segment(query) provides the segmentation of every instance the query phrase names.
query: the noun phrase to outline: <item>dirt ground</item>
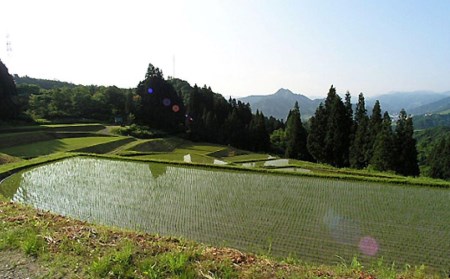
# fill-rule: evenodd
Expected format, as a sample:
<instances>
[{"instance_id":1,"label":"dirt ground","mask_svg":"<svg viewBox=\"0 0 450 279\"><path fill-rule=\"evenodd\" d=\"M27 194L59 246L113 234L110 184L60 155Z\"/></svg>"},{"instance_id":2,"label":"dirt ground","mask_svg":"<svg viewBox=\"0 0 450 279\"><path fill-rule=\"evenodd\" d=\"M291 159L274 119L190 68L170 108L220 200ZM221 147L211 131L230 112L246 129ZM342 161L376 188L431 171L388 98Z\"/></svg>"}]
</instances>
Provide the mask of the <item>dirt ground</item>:
<instances>
[{"instance_id":1,"label":"dirt ground","mask_svg":"<svg viewBox=\"0 0 450 279\"><path fill-rule=\"evenodd\" d=\"M16 251L0 251L0 279L23 279L30 278L28 279L37 278L41 278L46 273L44 268L38 265L33 258Z\"/></svg>"}]
</instances>

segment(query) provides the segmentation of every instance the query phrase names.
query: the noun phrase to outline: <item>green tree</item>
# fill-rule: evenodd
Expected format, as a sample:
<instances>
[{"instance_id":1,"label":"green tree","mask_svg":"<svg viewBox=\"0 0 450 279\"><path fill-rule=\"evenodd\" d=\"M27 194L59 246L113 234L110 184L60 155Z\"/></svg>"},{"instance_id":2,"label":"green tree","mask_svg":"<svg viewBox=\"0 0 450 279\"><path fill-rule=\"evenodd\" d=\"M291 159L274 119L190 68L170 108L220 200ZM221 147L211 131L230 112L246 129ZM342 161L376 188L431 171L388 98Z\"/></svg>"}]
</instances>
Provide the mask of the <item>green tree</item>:
<instances>
[{"instance_id":1,"label":"green tree","mask_svg":"<svg viewBox=\"0 0 450 279\"><path fill-rule=\"evenodd\" d=\"M279 128L279 129L273 131L270 136L270 140L271 146L273 151L279 154L285 154L286 146L287 139L285 130L283 128Z\"/></svg>"},{"instance_id":2,"label":"green tree","mask_svg":"<svg viewBox=\"0 0 450 279\"><path fill-rule=\"evenodd\" d=\"M311 156L308 151L307 146L307 133L301 121L301 116L299 106L297 101L292 109L289 113L286 124L286 135L287 141L285 155L286 157L291 158L303 160L310 160Z\"/></svg>"},{"instance_id":3,"label":"green tree","mask_svg":"<svg viewBox=\"0 0 450 279\"><path fill-rule=\"evenodd\" d=\"M370 161L374 151L374 145L378 134L381 132L383 119L382 117L380 104L378 100L376 100L376 101L373 108L371 116L370 115L368 134L368 144L367 157L369 161Z\"/></svg>"},{"instance_id":4,"label":"green tree","mask_svg":"<svg viewBox=\"0 0 450 279\"><path fill-rule=\"evenodd\" d=\"M407 116L406 112L403 108L399 115L397 122L395 133L395 140L396 156L395 169L397 173L408 176L415 176L419 175L419 169L417 159L417 155L416 142L413 137L414 129L413 125L412 118Z\"/></svg>"},{"instance_id":5,"label":"green tree","mask_svg":"<svg viewBox=\"0 0 450 279\"><path fill-rule=\"evenodd\" d=\"M428 157L428 163L430 167L429 175L434 178L446 179L450 179L450 136L442 137L437 144L434 145Z\"/></svg>"},{"instance_id":6,"label":"green tree","mask_svg":"<svg viewBox=\"0 0 450 279\"><path fill-rule=\"evenodd\" d=\"M151 128L172 132L179 131L184 125L185 114L183 101L171 84L164 79L163 76L162 71L151 64L149 64L144 80L139 83L136 92L140 97L140 103L136 108L136 121L142 124L148 125Z\"/></svg>"},{"instance_id":7,"label":"green tree","mask_svg":"<svg viewBox=\"0 0 450 279\"><path fill-rule=\"evenodd\" d=\"M270 148L270 138L266 128L264 115L257 110L256 114L253 117L249 125L250 133L251 140L253 144L252 149L255 151L268 151Z\"/></svg>"},{"instance_id":8,"label":"green tree","mask_svg":"<svg viewBox=\"0 0 450 279\"><path fill-rule=\"evenodd\" d=\"M0 120L7 120L12 119L18 116L19 112L19 107L17 99L17 93L15 83L12 77L9 73L7 68L0 59Z\"/></svg>"},{"instance_id":9,"label":"green tree","mask_svg":"<svg viewBox=\"0 0 450 279\"><path fill-rule=\"evenodd\" d=\"M308 150L316 162L326 162L327 158L326 157L326 151L324 147L325 145L325 140L327 121L327 116L325 108L321 102L315 113L310 119L310 129L307 140L307 144Z\"/></svg>"},{"instance_id":10,"label":"green tree","mask_svg":"<svg viewBox=\"0 0 450 279\"><path fill-rule=\"evenodd\" d=\"M79 117L83 117L88 118L92 117L92 114L96 112L98 108L93 101L91 93L84 87L77 87L71 97L71 104L72 108L71 109L73 112L73 116Z\"/></svg>"},{"instance_id":11,"label":"green tree","mask_svg":"<svg viewBox=\"0 0 450 279\"><path fill-rule=\"evenodd\" d=\"M345 166L349 166L350 164L350 147L352 142L354 138L354 132L353 127L354 129L353 110L353 106L351 102L351 95L349 91L347 91L345 97L344 105L346 110L345 120L344 131L347 135L344 139L345 140L344 144L348 147L345 150L345 155L344 153L345 161Z\"/></svg>"},{"instance_id":12,"label":"green tree","mask_svg":"<svg viewBox=\"0 0 450 279\"><path fill-rule=\"evenodd\" d=\"M336 89L332 86L325 101L325 107L327 118L327 128L325 138L325 150L327 159L325 163L327 163L337 167L342 167L347 166L349 150L348 141L348 131L349 127L347 127L347 110L341 98L336 94Z\"/></svg>"},{"instance_id":13,"label":"green tree","mask_svg":"<svg viewBox=\"0 0 450 279\"><path fill-rule=\"evenodd\" d=\"M378 133L374 142L373 154L370 160L370 163L373 168L380 171L385 171L394 170L395 149L394 140L394 134L393 134L391 118L387 112L385 112L382 119L381 128L380 132Z\"/></svg>"},{"instance_id":14,"label":"green tree","mask_svg":"<svg viewBox=\"0 0 450 279\"><path fill-rule=\"evenodd\" d=\"M354 168L361 169L367 167L368 163L368 156L367 158L369 143L369 128L368 130L369 119L367 115L367 111L365 107L365 101L364 96L361 92L359 95L358 103L356 107L354 124L354 128L353 128L355 132L354 136L353 141L350 148L350 166Z\"/></svg>"},{"instance_id":15,"label":"green tree","mask_svg":"<svg viewBox=\"0 0 450 279\"><path fill-rule=\"evenodd\" d=\"M335 88L331 86L324 105L321 104L317 109L315 115L311 118L310 125L310 132L307 145L310 153L316 161L329 164L338 167L348 166L348 149L349 133L350 127L348 127L349 119L349 110L337 94Z\"/></svg>"}]
</instances>

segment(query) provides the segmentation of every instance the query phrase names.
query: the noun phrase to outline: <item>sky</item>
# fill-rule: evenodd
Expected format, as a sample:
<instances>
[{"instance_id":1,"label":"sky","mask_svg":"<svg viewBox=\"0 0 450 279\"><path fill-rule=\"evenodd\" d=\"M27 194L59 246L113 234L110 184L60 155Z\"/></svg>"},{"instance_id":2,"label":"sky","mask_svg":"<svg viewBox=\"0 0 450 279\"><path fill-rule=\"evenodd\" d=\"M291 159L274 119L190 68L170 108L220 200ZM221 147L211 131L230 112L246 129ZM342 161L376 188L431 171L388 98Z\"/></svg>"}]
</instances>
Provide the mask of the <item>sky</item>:
<instances>
[{"instance_id":1,"label":"sky","mask_svg":"<svg viewBox=\"0 0 450 279\"><path fill-rule=\"evenodd\" d=\"M205 84L225 96L270 95L282 87L312 97L324 97L332 83L340 93L349 90L354 97L362 91L366 97L397 91L430 90L440 92L450 90L450 1L334 0L163 0L105 0L2 0L2 14L0 18L0 58L13 73L39 78L53 79L81 84L114 85L125 88L135 87L144 78L149 62L161 69L166 77L173 76L201 86ZM7 51L7 41L11 50Z\"/></svg>"}]
</instances>

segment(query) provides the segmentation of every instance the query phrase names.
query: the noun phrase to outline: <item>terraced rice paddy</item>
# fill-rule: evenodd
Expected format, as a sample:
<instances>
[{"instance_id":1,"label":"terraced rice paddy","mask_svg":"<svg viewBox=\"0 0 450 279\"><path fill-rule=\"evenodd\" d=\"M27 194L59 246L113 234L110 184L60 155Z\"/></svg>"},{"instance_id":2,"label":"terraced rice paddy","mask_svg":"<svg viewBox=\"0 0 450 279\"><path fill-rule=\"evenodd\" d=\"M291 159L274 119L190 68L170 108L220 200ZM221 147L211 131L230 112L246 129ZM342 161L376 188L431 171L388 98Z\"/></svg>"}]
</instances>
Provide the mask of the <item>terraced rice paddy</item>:
<instances>
[{"instance_id":1,"label":"terraced rice paddy","mask_svg":"<svg viewBox=\"0 0 450 279\"><path fill-rule=\"evenodd\" d=\"M67 138L42 141L0 149L0 152L8 154L13 156L20 157L29 158L36 157L53 153L58 152L74 150L84 148L95 145L109 143L116 141L125 139L125 137L115 137L95 136L93 137L85 137Z\"/></svg>"},{"instance_id":2,"label":"terraced rice paddy","mask_svg":"<svg viewBox=\"0 0 450 279\"><path fill-rule=\"evenodd\" d=\"M341 257L347 260L357 254L363 263L382 256L388 262L395 261L398 266L407 263L414 265L424 263L439 270L450 270L450 191L445 189L344 181L319 178L213 170L200 168L83 158L73 158L36 168L21 174L20 185L11 199L39 208L88 221L140 230L167 235L181 236L210 244L230 246L249 251L270 253L277 256L296 256L303 260L325 263L339 262ZM8 185L0 185L0 189Z\"/></svg>"}]
</instances>

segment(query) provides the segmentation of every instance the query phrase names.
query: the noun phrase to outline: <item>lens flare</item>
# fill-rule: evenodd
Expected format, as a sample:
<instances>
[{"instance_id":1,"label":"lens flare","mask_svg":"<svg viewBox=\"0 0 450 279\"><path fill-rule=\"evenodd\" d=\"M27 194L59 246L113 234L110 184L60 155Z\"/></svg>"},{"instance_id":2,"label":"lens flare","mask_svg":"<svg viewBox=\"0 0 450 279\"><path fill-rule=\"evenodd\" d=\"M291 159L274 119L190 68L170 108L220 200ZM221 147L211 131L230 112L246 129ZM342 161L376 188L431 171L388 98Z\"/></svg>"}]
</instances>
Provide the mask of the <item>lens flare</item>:
<instances>
[{"instance_id":1,"label":"lens flare","mask_svg":"<svg viewBox=\"0 0 450 279\"><path fill-rule=\"evenodd\" d=\"M166 106L166 107L171 105L171 100L168 98L164 98L163 101L163 105Z\"/></svg>"},{"instance_id":2,"label":"lens flare","mask_svg":"<svg viewBox=\"0 0 450 279\"><path fill-rule=\"evenodd\" d=\"M325 215L323 219L324 224L326 225L330 234L336 242L342 244L355 245L359 241L361 236L361 232L359 224L350 218L335 213L333 209L329 209Z\"/></svg>"},{"instance_id":3,"label":"lens flare","mask_svg":"<svg viewBox=\"0 0 450 279\"><path fill-rule=\"evenodd\" d=\"M152 94L153 93L153 89L152 88L148 88L147 92L149 93L147 94Z\"/></svg>"},{"instance_id":4,"label":"lens flare","mask_svg":"<svg viewBox=\"0 0 450 279\"><path fill-rule=\"evenodd\" d=\"M369 256L373 256L377 254L379 247L375 239L369 236L362 237L359 243L359 248L362 253Z\"/></svg>"},{"instance_id":5,"label":"lens flare","mask_svg":"<svg viewBox=\"0 0 450 279\"><path fill-rule=\"evenodd\" d=\"M174 112L178 112L180 109L178 105L173 105L172 108L173 113Z\"/></svg>"}]
</instances>

